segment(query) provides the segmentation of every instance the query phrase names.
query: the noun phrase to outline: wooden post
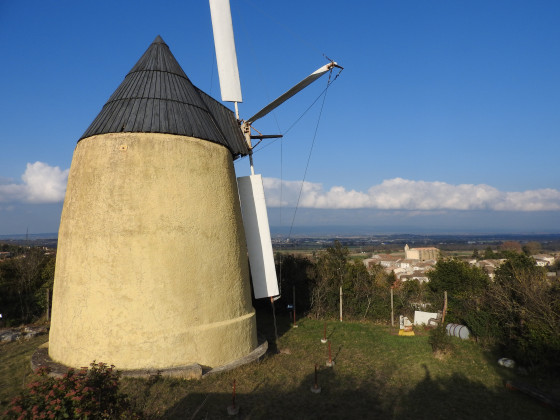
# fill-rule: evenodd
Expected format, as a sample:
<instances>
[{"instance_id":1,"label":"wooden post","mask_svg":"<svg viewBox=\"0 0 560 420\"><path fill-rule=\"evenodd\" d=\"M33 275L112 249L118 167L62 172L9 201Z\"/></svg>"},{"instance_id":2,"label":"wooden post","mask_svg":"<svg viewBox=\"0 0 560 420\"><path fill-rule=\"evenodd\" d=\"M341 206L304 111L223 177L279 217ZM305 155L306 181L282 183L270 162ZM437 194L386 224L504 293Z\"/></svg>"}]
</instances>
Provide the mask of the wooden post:
<instances>
[{"instance_id":1,"label":"wooden post","mask_svg":"<svg viewBox=\"0 0 560 420\"><path fill-rule=\"evenodd\" d=\"M340 286L340 306L339 304L340 308L340 322L342 322L342 298L343 300L342 295L343 295L342 290L342 286Z\"/></svg>"},{"instance_id":2,"label":"wooden post","mask_svg":"<svg viewBox=\"0 0 560 420\"><path fill-rule=\"evenodd\" d=\"M391 302L391 326L394 327L394 305L393 292L393 288L392 286L390 290Z\"/></svg>"},{"instance_id":3,"label":"wooden post","mask_svg":"<svg viewBox=\"0 0 560 420\"><path fill-rule=\"evenodd\" d=\"M295 286L293 286L293 328L298 327L298 326L296 322L296 301L295 290Z\"/></svg>"},{"instance_id":4,"label":"wooden post","mask_svg":"<svg viewBox=\"0 0 560 420\"><path fill-rule=\"evenodd\" d=\"M273 319L274 325L275 339L275 343L278 343L278 338L277 323L275 313L275 309L274 298L270 296L270 300L272 308Z\"/></svg>"},{"instance_id":5,"label":"wooden post","mask_svg":"<svg viewBox=\"0 0 560 420\"><path fill-rule=\"evenodd\" d=\"M50 320L50 290L51 289L47 288L46 293L46 319L48 323Z\"/></svg>"},{"instance_id":6,"label":"wooden post","mask_svg":"<svg viewBox=\"0 0 560 420\"><path fill-rule=\"evenodd\" d=\"M444 325L444 322L446 314L447 308L447 291L444 291L444 304L442 316L442 325Z\"/></svg>"}]
</instances>

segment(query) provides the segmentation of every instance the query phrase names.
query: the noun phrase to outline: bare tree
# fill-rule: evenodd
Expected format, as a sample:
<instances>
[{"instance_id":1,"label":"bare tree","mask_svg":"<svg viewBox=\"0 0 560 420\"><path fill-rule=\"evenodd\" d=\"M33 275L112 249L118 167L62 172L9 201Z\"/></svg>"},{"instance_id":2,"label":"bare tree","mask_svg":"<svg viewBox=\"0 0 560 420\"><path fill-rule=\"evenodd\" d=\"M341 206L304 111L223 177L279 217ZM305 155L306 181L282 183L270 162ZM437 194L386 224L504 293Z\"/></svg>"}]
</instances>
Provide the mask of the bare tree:
<instances>
[{"instance_id":1,"label":"bare tree","mask_svg":"<svg viewBox=\"0 0 560 420\"><path fill-rule=\"evenodd\" d=\"M35 299L34 293L37 287L41 282L41 272L45 262L45 255L43 250L39 248L29 248L25 254L17 257L14 261L16 273L15 282L15 287L20 301L21 315L23 321L28 322L32 315L33 300Z\"/></svg>"}]
</instances>

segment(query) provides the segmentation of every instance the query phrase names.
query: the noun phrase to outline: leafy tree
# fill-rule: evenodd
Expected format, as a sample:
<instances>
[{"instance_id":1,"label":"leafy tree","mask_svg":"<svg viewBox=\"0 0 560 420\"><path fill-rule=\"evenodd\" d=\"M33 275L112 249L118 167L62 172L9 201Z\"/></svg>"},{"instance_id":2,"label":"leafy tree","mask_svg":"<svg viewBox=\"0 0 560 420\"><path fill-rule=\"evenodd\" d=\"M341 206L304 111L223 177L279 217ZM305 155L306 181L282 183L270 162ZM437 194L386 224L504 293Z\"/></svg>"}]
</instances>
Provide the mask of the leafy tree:
<instances>
[{"instance_id":1,"label":"leafy tree","mask_svg":"<svg viewBox=\"0 0 560 420\"><path fill-rule=\"evenodd\" d=\"M339 241L335 241L334 246L328 248L319 255L316 266L316 273L315 282L312 295L312 311L318 318L327 315L332 316L336 314L336 309L338 305L339 288L342 286L347 291L347 286L351 286L348 279L349 253L347 248L342 246Z\"/></svg>"},{"instance_id":2,"label":"leafy tree","mask_svg":"<svg viewBox=\"0 0 560 420\"><path fill-rule=\"evenodd\" d=\"M443 308L443 297L444 291L447 291L448 299L447 315L449 320L458 323L467 324L471 329L476 322L468 320L478 313L482 305L482 300L489 283L489 279L485 272L476 266L470 266L467 262L452 258L453 259L439 260L434 267L428 274L430 280L428 284L429 289L432 293L431 300L435 308Z\"/></svg>"},{"instance_id":3,"label":"leafy tree","mask_svg":"<svg viewBox=\"0 0 560 420\"><path fill-rule=\"evenodd\" d=\"M368 314L376 318L386 311L381 310L382 307L387 305L387 300L383 301L387 296L388 288L385 281L385 274L382 268L378 265L371 267L369 271L364 264L358 261L354 261L349 264L347 268L347 280L344 287L344 293L347 297L344 299L345 315L355 318L367 318Z\"/></svg>"},{"instance_id":4,"label":"leafy tree","mask_svg":"<svg viewBox=\"0 0 560 420\"><path fill-rule=\"evenodd\" d=\"M426 284L414 279L402 282L394 288L395 304L395 309L397 312L412 318L412 316L418 308L415 304L420 303L428 303L428 290Z\"/></svg>"},{"instance_id":5,"label":"leafy tree","mask_svg":"<svg viewBox=\"0 0 560 420\"><path fill-rule=\"evenodd\" d=\"M9 325L14 324L18 322L21 314L20 307L20 301L16 289L16 270L13 258L5 261L0 262L0 311L3 315L3 321Z\"/></svg>"},{"instance_id":6,"label":"leafy tree","mask_svg":"<svg viewBox=\"0 0 560 420\"><path fill-rule=\"evenodd\" d=\"M488 284L488 277L481 269L475 266L471 266L467 263L459 259L451 258L452 259L439 260L434 267L428 274L430 280L429 287L433 292L438 293L445 291L449 294L458 295L468 295L477 294L484 290Z\"/></svg>"},{"instance_id":7,"label":"leafy tree","mask_svg":"<svg viewBox=\"0 0 560 420\"><path fill-rule=\"evenodd\" d=\"M14 259L16 271L15 287L20 301L21 317L22 321L27 322L31 321L32 317L37 314L36 308L37 304L35 293L42 283L41 273L46 262L45 252L40 248L30 248L26 254L20 257Z\"/></svg>"},{"instance_id":8,"label":"leafy tree","mask_svg":"<svg viewBox=\"0 0 560 420\"><path fill-rule=\"evenodd\" d=\"M480 257L478 249L475 248L473 251L472 258L479 260L480 258Z\"/></svg>"},{"instance_id":9,"label":"leafy tree","mask_svg":"<svg viewBox=\"0 0 560 420\"><path fill-rule=\"evenodd\" d=\"M496 255L490 246L488 246L485 251L484 254L484 259L494 259L497 257Z\"/></svg>"},{"instance_id":10,"label":"leafy tree","mask_svg":"<svg viewBox=\"0 0 560 420\"><path fill-rule=\"evenodd\" d=\"M47 304L51 304L50 297L53 289L54 283L54 279L56 259L57 258L53 255L45 257L45 262L42 268L40 275L41 281L40 280L41 286L36 289L35 296L35 300L37 305L41 312L46 312L47 308ZM47 293L49 294L49 298L47 298Z\"/></svg>"},{"instance_id":11,"label":"leafy tree","mask_svg":"<svg viewBox=\"0 0 560 420\"><path fill-rule=\"evenodd\" d=\"M522 248L524 254L529 256L538 254L540 253L542 248L540 243L536 241L531 241L524 245Z\"/></svg>"},{"instance_id":12,"label":"leafy tree","mask_svg":"<svg viewBox=\"0 0 560 420\"><path fill-rule=\"evenodd\" d=\"M381 266L377 265L372 267L368 270L362 261L350 261L348 249L336 241L333 246L320 253L316 262L311 293L311 312L315 317L338 316L339 312L339 292L341 285L343 290L343 311L345 317L357 319L381 319L388 320L390 313L390 285L384 270Z\"/></svg>"},{"instance_id":13,"label":"leafy tree","mask_svg":"<svg viewBox=\"0 0 560 420\"><path fill-rule=\"evenodd\" d=\"M496 271L495 281L501 283L506 283L514 281L519 274L523 272L529 273L537 278L544 280L546 276L546 272L543 268L536 265L535 261L532 257L521 254L512 254Z\"/></svg>"},{"instance_id":14,"label":"leafy tree","mask_svg":"<svg viewBox=\"0 0 560 420\"><path fill-rule=\"evenodd\" d=\"M42 277L43 270L48 260L41 248L21 248L15 252L13 257L0 263L0 307L6 322L10 325L14 325L18 323L26 323L31 321L42 314L45 308L46 294L38 292L47 280Z\"/></svg>"},{"instance_id":15,"label":"leafy tree","mask_svg":"<svg viewBox=\"0 0 560 420\"><path fill-rule=\"evenodd\" d=\"M311 297L315 265L308 258L291 254L286 255L277 256L277 275L282 297L279 299L280 307L285 307L292 304L293 301L292 292L294 286L296 289L296 305L298 313L306 313L311 307Z\"/></svg>"},{"instance_id":16,"label":"leafy tree","mask_svg":"<svg viewBox=\"0 0 560 420\"><path fill-rule=\"evenodd\" d=\"M389 287L393 287L397 279L395 274L394 270L387 274L386 275L386 282Z\"/></svg>"},{"instance_id":17,"label":"leafy tree","mask_svg":"<svg viewBox=\"0 0 560 420\"><path fill-rule=\"evenodd\" d=\"M522 248L521 244L517 241L505 241L500 244L499 249L502 252L509 252L520 253L522 252Z\"/></svg>"},{"instance_id":18,"label":"leafy tree","mask_svg":"<svg viewBox=\"0 0 560 420\"><path fill-rule=\"evenodd\" d=\"M505 350L509 352L510 356L523 363L535 364L543 362L553 364L558 367L560 356L560 287L557 282L551 283L547 280L545 270L541 267L536 266L533 259L523 254L519 254L510 257L496 272L495 279L488 294L488 309L492 314L495 321L500 327L501 334L500 339Z\"/></svg>"}]
</instances>

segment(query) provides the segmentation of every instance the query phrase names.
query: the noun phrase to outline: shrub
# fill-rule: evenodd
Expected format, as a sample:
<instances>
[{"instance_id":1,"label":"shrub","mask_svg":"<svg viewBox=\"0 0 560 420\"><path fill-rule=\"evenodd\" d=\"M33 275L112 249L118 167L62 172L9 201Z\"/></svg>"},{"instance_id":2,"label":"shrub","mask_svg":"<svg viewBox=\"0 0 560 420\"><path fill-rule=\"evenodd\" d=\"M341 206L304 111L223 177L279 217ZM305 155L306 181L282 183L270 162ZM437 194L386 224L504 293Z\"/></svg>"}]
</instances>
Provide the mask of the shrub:
<instances>
[{"instance_id":1,"label":"shrub","mask_svg":"<svg viewBox=\"0 0 560 420\"><path fill-rule=\"evenodd\" d=\"M4 414L6 419L85 419L89 418L100 419L139 418L131 411L126 395L118 393L120 373L114 370L114 366L94 362L90 365L90 369L84 368L78 371L71 369L62 378L55 378L48 376L48 368L39 368L36 373L37 378L28 384L25 390L12 400L8 409Z\"/></svg>"},{"instance_id":2,"label":"shrub","mask_svg":"<svg viewBox=\"0 0 560 420\"><path fill-rule=\"evenodd\" d=\"M447 333L446 329L442 324L429 332L429 336L428 341L431 346L434 353L445 354L449 352L453 349L453 345L451 337Z\"/></svg>"}]
</instances>

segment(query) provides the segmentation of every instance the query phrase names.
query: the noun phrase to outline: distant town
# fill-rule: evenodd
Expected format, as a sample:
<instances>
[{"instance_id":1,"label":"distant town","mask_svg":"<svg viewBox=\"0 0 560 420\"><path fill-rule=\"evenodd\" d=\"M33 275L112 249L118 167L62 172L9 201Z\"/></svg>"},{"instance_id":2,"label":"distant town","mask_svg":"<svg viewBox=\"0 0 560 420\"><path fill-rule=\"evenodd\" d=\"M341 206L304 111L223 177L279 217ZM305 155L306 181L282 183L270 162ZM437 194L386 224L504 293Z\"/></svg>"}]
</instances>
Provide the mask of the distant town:
<instances>
[{"instance_id":1,"label":"distant town","mask_svg":"<svg viewBox=\"0 0 560 420\"><path fill-rule=\"evenodd\" d=\"M495 271L505 260L499 252L508 250L530 254L538 266L549 267L548 274L549 279L559 277L554 267L560 257L560 235L555 234L511 235L393 235L338 237L302 237L287 239L280 237L273 238L274 249L285 252L310 253L331 246L336 241L349 248L354 258L361 258L368 269L380 264L387 274L393 273L397 282L416 280L421 283L429 281L427 272L433 269L440 257L455 257L466 261L471 265L481 268L492 280Z\"/></svg>"},{"instance_id":2,"label":"distant town","mask_svg":"<svg viewBox=\"0 0 560 420\"><path fill-rule=\"evenodd\" d=\"M389 235L315 236L298 236L290 238L279 235L272 237L273 247L276 252L302 254L312 254L333 245L337 241L349 249L355 259L361 259L368 269L378 264L388 273L393 273L397 282L416 280L421 283L429 281L427 272L434 267L440 257L455 257L460 258L482 269L492 279L495 271L505 259L500 257L499 251L509 247L513 250L531 255L538 266L553 267L560 256L560 234L532 234L518 235L514 234L470 235L439 235L387 234ZM43 247L45 251L57 249L57 234L11 235L0 236L0 244L20 246ZM0 253L0 259L7 259L12 254L5 250ZM556 270L548 270L548 278L557 277Z\"/></svg>"},{"instance_id":3,"label":"distant town","mask_svg":"<svg viewBox=\"0 0 560 420\"><path fill-rule=\"evenodd\" d=\"M370 258L364 259L364 263L368 269L375 265L381 265L387 274L393 272L397 281L401 281L416 280L422 283L429 281L427 272L435 266L440 255L440 251L435 247L429 247L411 248L407 245L404 246L404 257L393 254L375 254ZM486 259L483 254L473 251L473 256L468 259L469 264L480 268L487 273L490 279L493 279L495 270L507 259L503 258L496 258L496 255L491 255ZM558 257L558 253L554 254L536 254L532 255L536 265L543 267L552 267ZM548 277L553 278L557 277L556 271L548 272ZM516 242L510 241L511 245Z\"/></svg>"}]
</instances>

